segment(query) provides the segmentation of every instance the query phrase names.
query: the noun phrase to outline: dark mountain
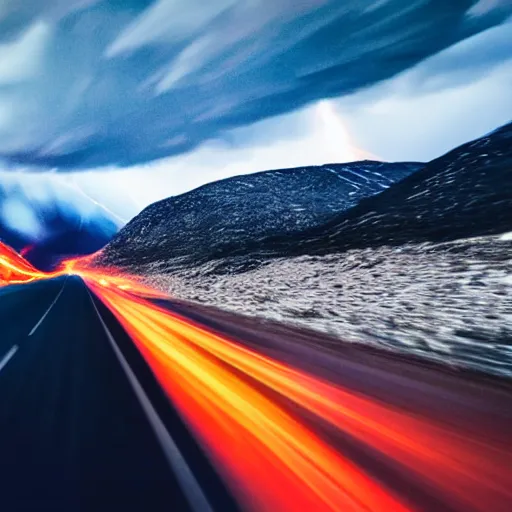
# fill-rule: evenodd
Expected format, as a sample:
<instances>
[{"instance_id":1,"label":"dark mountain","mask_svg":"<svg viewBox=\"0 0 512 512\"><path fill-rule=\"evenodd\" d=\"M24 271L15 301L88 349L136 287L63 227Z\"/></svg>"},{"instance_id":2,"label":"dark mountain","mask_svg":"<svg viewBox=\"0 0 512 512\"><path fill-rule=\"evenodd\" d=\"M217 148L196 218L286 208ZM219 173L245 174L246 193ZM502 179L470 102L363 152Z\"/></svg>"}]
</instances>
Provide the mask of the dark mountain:
<instances>
[{"instance_id":1,"label":"dark mountain","mask_svg":"<svg viewBox=\"0 0 512 512\"><path fill-rule=\"evenodd\" d=\"M148 207L123 228L102 252L98 262L104 264L137 265L172 262L173 266L200 263L232 251L241 251L269 238L284 236L297 237L299 233L324 224L334 216L352 207L364 198L377 194L421 168L423 164L415 163L383 163L370 161L270 171L231 178L205 185L193 191L158 202Z\"/></svg>"},{"instance_id":2,"label":"dark mountain","mask_svg":"<svg viewBox=\"0 0 512 512\"><path fill-rule=\"evenodd\" d=\"M118 235L105 252L110 262L135 265L148 282L176 298L205 304L238 313L315 329L351 341L414 354L448 364L509 376L512 367L510 322L512 271L512 123L482 138L466 144L433 161L383 191L354 199L350 192L388 173L372 164L372 180L353 164L338 167L336 175L324 168L256 174L254 187L249 186L251 176L219 182L151 207ZM121 260L110 247L116 243L123 251ZM175 208L176 200L185 200L187 207ZM146 242L152 248L146 253L141 250ZM357 182L344 180L356 173ZM262 179L267 191L261 192Z\"/></svg>"},{"instance_id":3,"label":"dark mountain","mask_svg":"<svg viewBox=\"0 0 512 512\"><path fill-rule=\"evenodd\" d=\"M100 262L124 265L154 265L173 268L233 257L239 261L233 268L243 268L264 258L305 254L324 254L348 250L426 241L440 242L501 233L512 230L512 123L481 138L463 145L425 165L408 163L394 164L366 162L266 172L233 178L206 185L191 192L153 204L134 219L115 237L102 254Z\"/></svg>"},{"instance_id":4,"label":"dark mountain","mask_svg":"<svg viewBox=\"0 0 512 512\"><path fill-rule=\"evenodd\" d=\"M43 269L49 269L62 258L93 253L105 246L120 228L111 216L100 207L71 189L45 179L36 175L20 175L4 173L0 177L0 240L17 250L22 251L26 258L37 267Z\"/></svg>"},{"instance_id":5,"label":"dark mountain","mask_svg":"<svg viewBox=\"0 0 512 512\"><path fill-rule=\"evenodd\" d=\"M487 235L498 234L512 230L512 122L486 136L458 147L445 155L430 162L422 169L378 195L365 199L353 208L333 218L324 225L307 230L296 237L287 235L269 238L245 247L244 252L253 251L269 255L318 254L386 245L400 245L411 242L440 242ZM224 255L242 254L235 247Z\"/></svg>"}]
</instances>

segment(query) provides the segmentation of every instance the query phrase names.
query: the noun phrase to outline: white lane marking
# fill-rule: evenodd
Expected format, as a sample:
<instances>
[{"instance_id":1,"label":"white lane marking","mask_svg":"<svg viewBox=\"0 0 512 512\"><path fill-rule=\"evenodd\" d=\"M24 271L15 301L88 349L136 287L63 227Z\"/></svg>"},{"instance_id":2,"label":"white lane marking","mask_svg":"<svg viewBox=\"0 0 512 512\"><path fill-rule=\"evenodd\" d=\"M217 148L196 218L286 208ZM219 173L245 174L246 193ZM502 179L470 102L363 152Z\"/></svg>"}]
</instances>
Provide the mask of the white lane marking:
<instances>
[{"instance_id":1,"label":"white lane marking","mask_svg":"<svg viewBox=\"0 0 512 512\"><path fill-rule=\"evenodd\" d=\"M116 356L138 399L155 434L160 444L168 462L172 470L179 482L192 509L197 512L212 512L212 508L184 458L165 426L129 365L114 339L97 308L92 296L88 290L91 301L101 324L104 330Z\"/></svg>"},{"instance_id":2,"label":"white lane marking","mask_svg":"<svg viewBox=\"0 0 512 512\"><path fill-rule=\"evenodd\" d=\"M43 322L60 297L64 289L67 280L67 276L59 292L49 307L40 319L32 329L29 334L28 336L32 336Z\"/></svg>"},{"instance_id":3,"label":"white lane marking","mask_svg":"<svg viewBox=\"0 0 512 512\"><path fill-rule=\"evenodd\" d=\"M0 371L4 368L13 356L14 356L18 349L18 345L14 345L4 357L0 362Z\"/></svg>"}]
</instances>

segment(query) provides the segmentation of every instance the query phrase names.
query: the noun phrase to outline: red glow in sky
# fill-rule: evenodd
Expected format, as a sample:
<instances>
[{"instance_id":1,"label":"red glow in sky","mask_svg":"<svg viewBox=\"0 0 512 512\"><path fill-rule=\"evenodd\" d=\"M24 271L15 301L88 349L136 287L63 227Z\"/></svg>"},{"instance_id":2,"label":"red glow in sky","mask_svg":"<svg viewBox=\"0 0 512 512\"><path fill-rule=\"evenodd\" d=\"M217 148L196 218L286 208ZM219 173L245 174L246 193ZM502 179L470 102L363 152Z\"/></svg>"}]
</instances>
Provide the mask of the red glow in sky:
<instances>
[{"instance_id":1,"label":"red glow in sky","mask_svg":"<svg viewBox=\"0 0 512 512\"><path fill-rule=\"evenodd\" d=\"M41 272L35 268L22 256L6 245L0 242L0 286L10 284L16 284L30 282L39 279L44 279L52 276L52 274Z\"/></svg>"}]
</instances>

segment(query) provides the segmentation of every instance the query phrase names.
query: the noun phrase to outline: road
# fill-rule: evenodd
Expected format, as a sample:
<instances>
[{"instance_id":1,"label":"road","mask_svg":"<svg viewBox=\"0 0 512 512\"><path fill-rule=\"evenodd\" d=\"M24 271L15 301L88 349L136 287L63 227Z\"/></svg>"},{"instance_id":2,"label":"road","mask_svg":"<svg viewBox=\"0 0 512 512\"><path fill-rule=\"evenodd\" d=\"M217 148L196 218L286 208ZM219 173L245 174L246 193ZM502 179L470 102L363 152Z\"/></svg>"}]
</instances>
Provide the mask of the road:
<instances>
[{"instance_id":1,"label":"road","mask_svg":"<svg viewBox=\"0 0 512 512\"><path fill-rule=\"evenodd\" d=\"M5 289L0 292L0 324L3 328L0 343L0 486L0 509L6 511L152 510L188 510L189 506L177 478L171 469L163 448L141 403L110 344L108 335L96 311L101 309L107 326L115 322L100 304L94 305L86 287L78 277L61 278ZM232 502L220 482L176 415L135 349L128 344L118 327L113 325L116 341L149 395L157 415L169 428L187 459L199 468L200 488L209 490L208 498L222 510L228 510Z\"/></svg>"},{"instance_id":2,"label":"road","mask_svg":"<svg viewBox=\"0 0 512 512\"><path fill-rule=\"evenodd\" d=\"M0 509L7 512L16 511L187 510L228 512L239 509L226 478L173 405L144 358L114 316L77 276L62 277L0 289ZM443 468L443 459L435 461L441 479L454 470L454 489L434 479L427 482L421 470L408 466L409 456L396 449L397 459L390 458L392 443L377 437L373 446L370 433L360 437L355 429L342 432L283 395L259 383L256 387L318 435L403 500L411 510L472 510L482 510L478 504L487 503L489 512L511 510L511 468L512 385L504 380L437 366L414 359L340 343L327 336L234 315L208 308L172 301L152 301L164 309L209 332L225 336L240 345L330 383L383 407L398 411L412 426L424 420L433 423L443 435L428 433L430 439L447 440L463 458L468 454L467 476L456 466ZM473 497L469 505L450 495L452 489ZM480 477L470 473L473 461L481 470ZM391 417L382 417L383 426L388 426ZM422 459L428 474L431 461ZM293 510L305 510L299 501ZM487 474L495 481L483 482Z\"/></svg>"}]
</instances>

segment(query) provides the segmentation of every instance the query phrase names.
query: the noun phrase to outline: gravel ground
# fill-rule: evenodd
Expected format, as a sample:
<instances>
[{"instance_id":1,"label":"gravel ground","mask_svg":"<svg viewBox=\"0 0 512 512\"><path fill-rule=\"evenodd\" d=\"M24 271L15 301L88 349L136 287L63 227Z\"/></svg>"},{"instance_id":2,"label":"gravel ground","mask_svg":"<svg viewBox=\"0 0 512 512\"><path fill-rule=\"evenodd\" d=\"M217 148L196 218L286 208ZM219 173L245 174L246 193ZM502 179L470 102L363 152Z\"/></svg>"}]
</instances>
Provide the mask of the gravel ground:
<instances>
[{"instance_id":1,"label":"gravel ground","mask_svg":"<svg viewBox=\"0 0 512 512\"><path fill-rule=\"evenodd\" d=\"M372 344L419 354L440 360L448 364L469 366L493 373L512 376L512 233L438 244L420 244L357 250L323 256L306 256L272 260L245 272L229 273L226 269L243 267L239 261L215 261L199 267L172 273L146 268L145 273L152 284L176 297L247 315L258 316L323 331L344 340Z\"/></svg>"}]
</instances>

